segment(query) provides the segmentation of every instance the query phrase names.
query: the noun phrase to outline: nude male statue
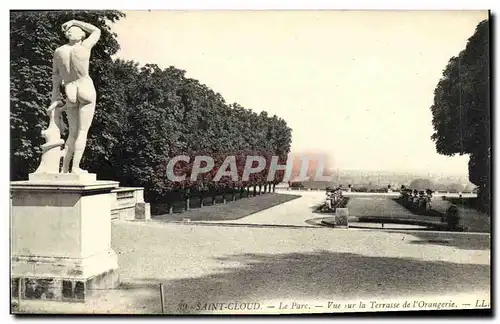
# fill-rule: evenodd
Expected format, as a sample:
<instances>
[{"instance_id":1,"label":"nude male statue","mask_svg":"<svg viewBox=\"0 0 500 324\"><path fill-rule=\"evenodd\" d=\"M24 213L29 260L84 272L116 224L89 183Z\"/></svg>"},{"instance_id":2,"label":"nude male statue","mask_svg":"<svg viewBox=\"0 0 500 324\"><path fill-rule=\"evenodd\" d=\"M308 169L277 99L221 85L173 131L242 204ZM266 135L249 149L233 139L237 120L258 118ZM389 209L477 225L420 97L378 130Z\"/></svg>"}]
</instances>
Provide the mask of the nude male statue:
<instances>
[{"instance_id":1,"label":"nude male statue","mask_svg":"<svg viewBox=\"0 0 500 324\"><path fill-rule=\"evenodd\" d=\"M92 48L98 41L102 32L96 27L87 23L75 20L71 20L62 25L62 30L68 40L68 43L56 49L53 58L53 73L52 77L53 85L51 102L55 103L61 99L60 89L63 85L66 98L65 108L69 126L69 132L65 147L62 172L68 174L71 159L73 159L72 173L88 173L80 168L80 164L86 145L88 131L91 125L95 111L96 99L96 93L93 82L89 75L89 61ZM90 33L87 38L85 32Z\"/></svg>"}]
</instances>

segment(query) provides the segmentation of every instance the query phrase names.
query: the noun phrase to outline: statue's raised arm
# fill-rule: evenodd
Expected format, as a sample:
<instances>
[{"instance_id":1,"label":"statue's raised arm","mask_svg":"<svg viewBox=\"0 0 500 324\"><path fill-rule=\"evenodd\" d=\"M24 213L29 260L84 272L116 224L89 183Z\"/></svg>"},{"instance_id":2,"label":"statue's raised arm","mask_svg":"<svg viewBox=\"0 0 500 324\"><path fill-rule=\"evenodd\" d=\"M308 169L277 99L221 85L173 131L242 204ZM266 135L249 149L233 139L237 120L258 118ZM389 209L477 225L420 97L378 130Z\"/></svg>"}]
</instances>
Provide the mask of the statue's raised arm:
<instances>
[{"instance_id":1,"label":"statue's raised arm","mask_svg":"<svg viewBox=\"0 0 500 324\"><path fill-rule=\"evenodd\" d=\"M97 43L101 35L100 29L88 23L83 22L76 20L72 20L63 24L62 27L63 32L66 33L74 26L78 27L90 35L86 38L82 39L82 45L90 49Z\"/></svg>"}]
</instances>

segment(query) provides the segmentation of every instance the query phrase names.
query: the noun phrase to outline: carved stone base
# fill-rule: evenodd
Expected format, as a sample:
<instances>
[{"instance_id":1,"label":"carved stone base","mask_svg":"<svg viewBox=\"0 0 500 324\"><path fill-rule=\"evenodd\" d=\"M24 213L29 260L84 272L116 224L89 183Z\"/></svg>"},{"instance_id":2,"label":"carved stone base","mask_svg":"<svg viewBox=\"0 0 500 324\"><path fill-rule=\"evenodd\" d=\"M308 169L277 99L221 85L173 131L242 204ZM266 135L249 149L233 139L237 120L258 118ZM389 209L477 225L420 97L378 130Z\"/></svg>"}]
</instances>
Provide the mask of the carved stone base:
<instances>
[{"instance_id":1,"label":"carved stone base","mask_svg":"<svg viewBox=\"0 0 500 324\"><path fill-rule=\"evenodd\" d=\"M114 269L118 269L117 254L110 248L102 252L91 255L87 257L69 257L13 255L11 258L11 270L12 276L26 277L30 277L64 278L78 280L86 280L93 277Z\"/></svg>"},{"instance_id":2,"label":"carved stone base","mask_svg":"<svg viewBox=\"0 0 500 324\"><path fill-rule=\"evenodd\" d=\"M119 278L117 270L110 270L101 274L87 279L47 277L11 277L11 295L12 299L18 299L19 295L23 299L33 299L57 301L76 302L84 302L88 298L98 291L117 288L119 284Z\"/></svg>"},{"instance_id":3,"label":"carved stone base","mask_svg":"<svg viewBox=\"0 0 500 324\"><path fill-rule=\"evenodd\" d=\"M16 256L12 258L11 294L13 298L19 298L19 293L22 299L44 299L58 301L83 301L93 293L98 290L114 289L118 287L119 283L117 257L111 249L107 251L84 259L74 258L46 257L34 257Z\"/></svg>"},{"instance_id":4,"label":"carved stone base","mask_svg":"<svg viewBox=\"0 0 500 324\"><path fill-rule=\"evenodd\" d=\"M61 182L66 183L91 183L96 181L96 174L92 173L77 173L79 174L73 173L30 173L29 176L29 181L36 182L44 182L57 183Z\"/></svg>"}]
</instances>

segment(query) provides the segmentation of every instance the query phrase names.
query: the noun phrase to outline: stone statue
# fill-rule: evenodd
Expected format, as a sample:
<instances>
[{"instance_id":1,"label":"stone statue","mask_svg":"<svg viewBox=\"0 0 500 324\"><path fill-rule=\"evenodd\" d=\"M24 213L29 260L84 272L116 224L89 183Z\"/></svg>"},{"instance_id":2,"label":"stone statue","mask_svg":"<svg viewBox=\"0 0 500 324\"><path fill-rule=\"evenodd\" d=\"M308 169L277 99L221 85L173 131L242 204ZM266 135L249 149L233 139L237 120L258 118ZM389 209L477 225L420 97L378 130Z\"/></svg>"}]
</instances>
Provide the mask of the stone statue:
<instances>
[{"instance_id":1,"label":"stone statue","mask_svg":"<svg viewBox=\"0 0 500 324\"><path fill-rule=\"evenodd\" d=\"M62 25L62 30L68 40L68 43L56 49L53 58L53 73L52 77L53 85L51 107L61 100L60 86L64 86L65 98L65 109L69 126L67 139L64 152L62 173L70 173L69 166L72 158L73 162L71 173L88 173L81 169L80 164L86 145L88 131L91 125L95 111L96 99L96 93L93 82L89 75L89 61L92 48L98 41L102 32L96 27L87 23L75 20L71 20ZM54 114L59 110L53 109ZM87 38L85 31L89 34Z\"/></svg>"},{"instance_id":2,"label":"stone statue","mask_svg":"<svg viewBox=\"0 0 500 324\"><path fill-rule=\"evenodd\" d=\"M50 119L48 128L42 131L42 135L47 142L41 146L42 150L42 155L41 162L35 173L59 173L59 168L62 151L61 152L61 147L64 143L64 141L61 137L61 132L64 132L65 126L62 116L62 112L65 108L65 106L61 106L62 102L60 101L54 101L47 110Z\"/></svg>"}]
</instances>

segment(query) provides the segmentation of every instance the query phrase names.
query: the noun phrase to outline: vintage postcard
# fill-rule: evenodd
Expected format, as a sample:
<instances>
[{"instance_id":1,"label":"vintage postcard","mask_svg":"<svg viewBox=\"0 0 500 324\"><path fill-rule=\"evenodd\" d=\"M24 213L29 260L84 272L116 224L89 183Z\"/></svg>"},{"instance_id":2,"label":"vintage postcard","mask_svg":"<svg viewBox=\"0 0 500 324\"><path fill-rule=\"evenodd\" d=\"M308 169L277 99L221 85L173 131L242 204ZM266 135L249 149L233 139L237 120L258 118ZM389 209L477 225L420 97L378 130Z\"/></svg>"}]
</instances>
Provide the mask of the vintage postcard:
<instances>
[{"instance_id":1,"label":"vintage postcard","mask_svg":"<svg viewBox=\"0 0 500 324\"><path fill-rule=\"evenodd\" d=\"M466 310L491 311L491 186L490 13L486 11L379 11L333 10L214 11L192 10L91 10L27 11L10 11L10 273L12 314L118 314L211 315L320 314Z\"/></svg>"}]
</instances>

